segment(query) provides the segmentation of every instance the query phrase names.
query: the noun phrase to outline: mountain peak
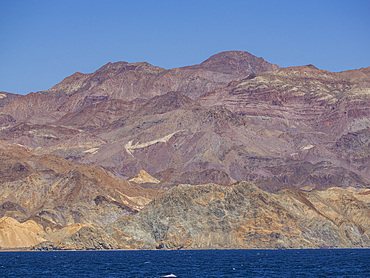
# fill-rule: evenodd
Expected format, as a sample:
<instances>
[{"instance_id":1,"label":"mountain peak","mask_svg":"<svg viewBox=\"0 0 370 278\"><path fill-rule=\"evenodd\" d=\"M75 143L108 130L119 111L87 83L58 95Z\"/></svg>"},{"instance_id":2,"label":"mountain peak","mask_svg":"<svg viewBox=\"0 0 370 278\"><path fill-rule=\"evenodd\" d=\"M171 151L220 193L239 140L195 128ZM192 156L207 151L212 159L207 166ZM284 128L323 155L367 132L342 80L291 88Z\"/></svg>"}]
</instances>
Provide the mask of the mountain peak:
<instances>
[{"instance_id":1,"label":"mountain peak","mask_svg":"<svg viewBox=\"0 0 370 278\"><path fill-rule=\"evenodd\" d=\"M237 72L240 74L248 74L253 72L262 71L270 71L280 69L278 65L271 64L267 62L262 58L259 58L245 51L225 51L220 53L213 55L202 63L198 65L192 66L189 68L198 69L204 69L219 72L230 74Z\"/></svg>"},{"instance_id":2,"label":"mountain peak","mask_svg":"<svg viewBox=\"0 0 370 278\"><path fill-rule=\"evenodd\" d=\"M231 51L224 51L213 55L203 62L202 64L205 63L209 62L209 61L222 59L223 60L227 59L232 60L246 59L251 58L255 58L263 60L263 58L259 58L250 53L246 51L239 51L233 50Z\"/></svg>"},{"instance_id":3,"label":"mountain peak","mask_svg":"<svg viewBox=\"0 0 370 278\"><path fill-rule=\"evenodd\" d=\"M315 66L311 64L310 64L303 66L309 68L317 70L319 69Z\"/></svg>"},{"instance_id":4,"label":"mountain peak","mask_svg":"<svg viewBox=\"0 0 370 278\"><path fill-rule=\"evenodd\" d=\"M136 62L130 63L123 61L120 61L116 62L110 62L106 64L96 71L105 70L117 70L121 69L128 70L134 70L137 68L157 68L162 69L162 68L155 66L154 66L147 62Z\"/></svg>"}]
</instances>

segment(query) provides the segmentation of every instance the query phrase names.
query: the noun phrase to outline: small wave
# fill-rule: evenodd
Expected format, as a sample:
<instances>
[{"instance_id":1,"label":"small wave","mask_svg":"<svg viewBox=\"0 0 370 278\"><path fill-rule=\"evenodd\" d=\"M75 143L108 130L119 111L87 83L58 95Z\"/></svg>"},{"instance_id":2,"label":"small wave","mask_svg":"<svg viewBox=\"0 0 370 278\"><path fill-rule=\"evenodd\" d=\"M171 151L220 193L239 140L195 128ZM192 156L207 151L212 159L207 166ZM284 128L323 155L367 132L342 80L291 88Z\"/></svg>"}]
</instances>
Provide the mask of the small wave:
<instances>
[{"instance_id":1,"label":"small wave","mask_svg":"<svg viewBox=\"0 0 370 278\"><path fill-rule=\"evenodd\" d=\"M172 277L177 277L177 276L173 274L168 274L170 275L160 276L163 277L169 277L167 278Z\"/></svg>"}]
</instances>

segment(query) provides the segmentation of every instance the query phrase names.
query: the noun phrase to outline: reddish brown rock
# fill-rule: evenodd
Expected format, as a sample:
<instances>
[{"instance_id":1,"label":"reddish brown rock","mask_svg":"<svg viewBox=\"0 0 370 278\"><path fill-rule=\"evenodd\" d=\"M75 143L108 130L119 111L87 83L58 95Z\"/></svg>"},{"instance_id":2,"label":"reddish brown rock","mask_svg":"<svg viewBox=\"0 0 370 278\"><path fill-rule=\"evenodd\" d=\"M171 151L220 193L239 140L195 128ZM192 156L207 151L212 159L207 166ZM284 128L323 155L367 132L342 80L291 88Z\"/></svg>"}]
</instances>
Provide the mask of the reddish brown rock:
<instances>
[{"instance_id":1,"label":"reddish brown rock","mask_svg":"<svg viewBox=\"0 0 370 278\"><path fill-rule=\"evenodd\" d=\"M166 70L143 63L130 64L123 62L108 64L91 74L76 73L48 91L35 93L19 97L2 108L0 139L30 147L39 155L53 154L78 164L98 165L124 179L135 176L142 169L162 182L157 185L144 185L155 188L168 188L179 183L199 184L210 182L229 184L239 180L248 180L269 191L275 191L285 188L328 188L334 186L369 187L369 97L370 79L369 68L339 73L324 72L311 65L281 69L245 52L232 51L214 55L201 64L177 69ZM7 179L8 169L14 166L4 163L3 179ZM28 167L24 167L19 176L26 175Z\"/></svg>"},{"instance_id":2,"label":"reddish brown rock","mask_svg":"<svg viewBox=\"0 0 370 278\"><path fill-rule=\"evenodd\" d=\"M195 98L208 91L224 86L233 80L239 79L249 73L256 71L265 71L278 69L278 65L273 65L246 52L238 51L231 51L214 55L199 65L168 70L145 63L130 63L125 62L109 63L99 69L95 72L90 74L75 73L50 89L44 92L39 92L20 97L17 101L4 106L4 113L8 114L19 120L35 123L44 123L59 119L67 112L75 112L79 109L93 104L114 99L129 101L136 99L148 99L158 95L162 95L170 91L178 91L187 96Z\"/></svg>"}]
</instances>

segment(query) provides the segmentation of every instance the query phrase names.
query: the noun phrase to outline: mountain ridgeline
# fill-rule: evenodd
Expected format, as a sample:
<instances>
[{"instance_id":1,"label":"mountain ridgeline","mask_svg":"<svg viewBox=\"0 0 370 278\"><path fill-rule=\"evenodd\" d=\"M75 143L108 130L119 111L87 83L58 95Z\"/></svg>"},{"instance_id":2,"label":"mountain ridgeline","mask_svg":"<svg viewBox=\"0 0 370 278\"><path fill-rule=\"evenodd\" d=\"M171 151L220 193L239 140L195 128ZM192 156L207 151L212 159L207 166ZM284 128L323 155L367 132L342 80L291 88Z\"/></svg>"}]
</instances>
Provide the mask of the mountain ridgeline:
<instances>
[{"instance_id":1,"label":"mountain ridgeline","mask_svg":"<svg viewBox=\"0 0 370 278\"><path fill-rule=\"evenodd\" d=\"M75 73L48 90L22 96L0 92L0 248L67 249L103 249L262 248L311 248L370 247L370 241L370 68L334 73L317 69L314 65L282 68L243 51L230 51L217 54L197 65L167 70L144 62L136 63L119 62L109 63L90 74Z\"/></svg>"}]
</instances>

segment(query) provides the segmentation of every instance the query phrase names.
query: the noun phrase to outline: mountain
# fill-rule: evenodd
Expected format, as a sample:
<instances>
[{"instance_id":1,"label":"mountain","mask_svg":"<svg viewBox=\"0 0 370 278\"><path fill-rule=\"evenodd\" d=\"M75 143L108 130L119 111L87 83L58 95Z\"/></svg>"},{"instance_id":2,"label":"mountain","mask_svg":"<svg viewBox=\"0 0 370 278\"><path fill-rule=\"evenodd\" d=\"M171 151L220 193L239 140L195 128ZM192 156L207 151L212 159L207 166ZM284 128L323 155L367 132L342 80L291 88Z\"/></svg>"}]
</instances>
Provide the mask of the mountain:
<instances>
[{"instance_id":1,"label":"mountain","mask_svg":"<svg viewBox=\"0 0 370 278\"><path fill-rule=\"evenodd\" d=\"M48 90L21 96L5 93L0 102L0 224L0 248L70 249L161 248L293 248L355 247L368 246L368 228L370 175L370 68L334 73L321 70L312 65L284 68L269 63L246 52L230 51L217 54L197 65L167 70L144 62L136 63L119 62L107 64L92 74L76 73ZM12 242L7 235L23 239Z\"/></svg>"},{"instance_id":2,"label":"mountain","mask_svg":"<svg viewBox=\"0 0 370 278\"><path fill-rule=\"evenodd\" d=\"M173 91L177 91L193 99L208 91L227 85L230 81L242 78L247 73L277 69L278 65L273 65L246 52L232 51L215 55L199 65L168 70L151 65L145 62L135 63L119 62L106 64L95 72L90 74L83 74L78 72L67 78L47 91L22 96L16 101L4 107L4 114L8 114L20 121L28 121L34 123L43 123L59 119L65 112L73 112L95 103L116 99L127 101L138 99L147 99Z\"/></svg>"},{"instance_id":3,"label":"mountain","mask_svg":"<svg viewBox=\"0 0 370 278\"><path fill-rule=\"evenodd\" d=\"M229 185L236 181L246 180L253 182L263 189L272 192L285 188L301 189L328 188L333 186L346 187L369 187L369 126L370 104L366 71L363 75L356 72L332 73L319 70L311 66L304 66L249 74L244 78L204 94L196 100L174 91L145 100L106 100L86 106L75 112L65 113L59 120L41 124L29 122L13 123L0 131L0 139L34 148L38 154L55 154L76 163L99 165L122 177L129 178L144 170L163 183L152 186L164 189L179 183L199 184L212 182Z\"/></svg>"}]
</instances>

